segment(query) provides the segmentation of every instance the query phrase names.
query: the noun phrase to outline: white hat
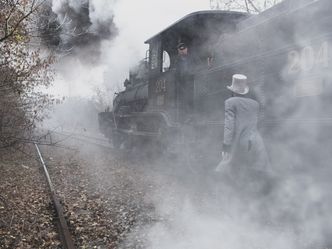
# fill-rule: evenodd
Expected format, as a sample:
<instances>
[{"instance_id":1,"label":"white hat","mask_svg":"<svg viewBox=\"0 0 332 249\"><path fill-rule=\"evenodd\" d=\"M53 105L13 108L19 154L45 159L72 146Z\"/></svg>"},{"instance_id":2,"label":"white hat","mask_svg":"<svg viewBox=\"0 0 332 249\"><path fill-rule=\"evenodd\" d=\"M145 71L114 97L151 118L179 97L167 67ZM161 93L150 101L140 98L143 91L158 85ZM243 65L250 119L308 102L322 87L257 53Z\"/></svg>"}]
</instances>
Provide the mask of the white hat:
<instances>
[{"instance_id":1,"label":"white hat","mask_svg":"<svg viewBox=\"0 0 332 249\"><path fill-rule=\"evenodd\" d=\"M227 86L228 89L238 94L239 94L243 95L248 93L249 92L249 88L247 84L247 78L245 75L239 74L234 74L232 77L232 84L231 86Z\"/></svg>"}]
</instances>

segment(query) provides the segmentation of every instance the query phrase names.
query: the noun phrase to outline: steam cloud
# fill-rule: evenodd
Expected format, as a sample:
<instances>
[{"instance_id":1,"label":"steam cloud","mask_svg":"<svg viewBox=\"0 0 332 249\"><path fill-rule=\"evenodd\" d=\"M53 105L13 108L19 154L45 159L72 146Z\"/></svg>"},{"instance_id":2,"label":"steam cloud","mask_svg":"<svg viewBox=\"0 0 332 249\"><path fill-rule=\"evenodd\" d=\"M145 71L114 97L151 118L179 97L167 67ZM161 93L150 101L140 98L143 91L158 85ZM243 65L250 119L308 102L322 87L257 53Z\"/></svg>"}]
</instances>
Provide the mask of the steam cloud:
<instances>
[{"instance_id":1,"label":"steam cloud","mask_svg":"<svg viewBox=\"0 0 332 249\"><path fill-rule=\"evenodd\" d=\"M45 8L45 17L41 19L42 25L43 41L46 46L55 48L62 53L78 56L82 59L88 56L89 60L82 60L85 62L93 62L97 60L101 53L100 46L102 41L114 38L118 32L113 20L114 17L112 9L115 1L91 0L54 0L48 3Z\"/></svg>"},{"instance_id":2,"label":"steam cloud","mask_svg":"<svg viewBox=\"0 0 332 249\"><path fill-rule=\"evenodd\" d=\"M265 136L272 161L275 180L272 193L267 196L254 197L246 195L246 189L233 189L220 179L208 178L204 175L200 175L199 182L189 171L182 175L183 179L189 178L188 183L174 186L167 182L163 183L166 187L156 190L155 203L161 220L152 226L147 228L145 232L149 235L148 248L155 249L175 248L180 249L188 248L195 249L209 248L228 249L258 249L262 248L277 249L326 249L331 248L332 215L330 211L332 207L332 197L330 192L332 171L330 166L331 156L331 131L319 120L331 116L331 112L326 110L326 105L331 103L324 99L324 94L313 96L294 96L294 80L289 79L280 68L276 67L274 72L279 78L275 78L273 82L280 91L280 96L269 91L268 100L272 101L274 110L270 107L271 113L277 113L279 119L286 117L282 112L289 111L287 117L275 130L269 126L265 127ZM331 94L331 75L318 65L316 75L323 75L326 79L324 91ZM303 48L308 44L301 34L294 32L295 44ZM281 36L277 43L281 47L285 47L290 41ZM321 85L320 79L310 79L313 86ZM298 79L302 84L307 75L300 75ZM246 181L241 184L249 187L252 182ZM323 33L318 30L311 30L314 34ZM269 41L269 37L262 37L265 43ZM255 37L246 37L250 42ZM170 167L170 165L160 165L160 167ZM210 182L205 186L204 181ZM207 174L214 174L211 170ZM275 33L278 27L274 27ZM285 87L282 82L286 82ZM219 145L209 145L213 147Z\"/></svg>"},{"instance_id":3,"label":"steam cloud","mask_svg":"<svg viewBox=\"0 0 332 249\"><path fill-rule=\"evenodd\" d=\"M209 248L232 249L257 249L261 248L282 249L312 248L322 249L324 244L331 243L332 220L331 209L331 169L318 170L315 166L322 163L320 158L308 169L293 169L294 165L306 164L297 150L299 145L311 143L311 147L305 152L309 155L313 155L320 150L330 150L319 145L323 136L316 125L298 127L295 123L287 123L275 134L270 134L274 140L272 156L277 160L274 165L279 178L279 183L276 187L273 195L264 200L246 199L238 192L232 190L218 181L210 180L209 186L203 186L201 182L192 180L188 185L169 185L169 181L162 184L169 187L156 189L155 204L158 215L165 218L143 231L149 235L148 248L155 249L173 248L178 249L190 248L195 249ZM144 56L145 48L143 41L186 14L193 11L204 8L201 3L190 1L161 1L144 0L135 2L128 0L114 2L93 0L80 2L71 0L54 1L52 8L59 18L58 22L63 27L59 35L61 42L78 49L87 48L95 44L105 52L97 66L87 67L73 58L67 63L76 66L71 68L65 66L61 68L66 78L72 82L72 92L95 83L111 86L113 91L117 91L128 72L128 68ZM302 118L309 110L304 106L299 106L291 118L296 119ZM86 33L86 38L70 37L66 33L74 30L77 34ZM260 218L266 212L272 223L261 223ZM278 107L283 109L288 102L280 98ZM98 34L98 30L104 30L105 34ZM200 202L196 201L194 196L199 196ZM297 43L301 45L304 42L299 39ZM285 136L294 138L286 141ZM279 40L280 47L284 41ZM170 165L159 165L166 168ZM315 110L316 114L323 110ZM271 207L266 209L265 204ZM202 197L202 191L206 196ZM160 20L161 15L165 18ZM86 94L92 93L87 90Z\"/></svg>"}]
</instances>

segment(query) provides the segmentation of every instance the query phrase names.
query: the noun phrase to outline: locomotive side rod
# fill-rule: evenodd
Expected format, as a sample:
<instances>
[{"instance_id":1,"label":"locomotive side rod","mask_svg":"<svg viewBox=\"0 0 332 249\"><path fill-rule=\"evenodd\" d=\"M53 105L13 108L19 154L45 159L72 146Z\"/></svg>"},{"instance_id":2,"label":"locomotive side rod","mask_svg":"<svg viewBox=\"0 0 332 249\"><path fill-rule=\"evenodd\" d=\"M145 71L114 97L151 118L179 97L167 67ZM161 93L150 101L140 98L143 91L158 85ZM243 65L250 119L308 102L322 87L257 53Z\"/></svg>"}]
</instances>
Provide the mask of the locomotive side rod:
<instances>
[{"instance_id":1,"label":"locomotive side rod","mask_svg":"<svg viewBox=\"0 0 332 249\"><path fill-rule=\"evenodd\" d=\"M72 239L65 219L63 209L55 192L54 187L51 181L47 168L40 151L38 146L35 142L35 146L41 163L43 167L43 168L47 181L51 194L51 196L55 209L58 218L59 226L59 234L65 248L68 249L75 249L74 243Z\"/></svg>"}]
</instances>

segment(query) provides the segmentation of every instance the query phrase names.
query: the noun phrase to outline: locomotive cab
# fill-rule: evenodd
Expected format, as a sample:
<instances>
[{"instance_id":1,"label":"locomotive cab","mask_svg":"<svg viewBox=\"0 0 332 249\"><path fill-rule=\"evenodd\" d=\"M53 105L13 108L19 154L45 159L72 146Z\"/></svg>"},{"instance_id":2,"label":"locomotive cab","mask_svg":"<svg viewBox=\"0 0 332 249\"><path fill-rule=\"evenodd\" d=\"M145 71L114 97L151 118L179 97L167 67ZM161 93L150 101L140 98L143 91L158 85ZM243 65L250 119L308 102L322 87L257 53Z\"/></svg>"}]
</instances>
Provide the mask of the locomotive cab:
<instances>
[{"instance_id":1,"label":"locomotive cab","mask_svg":"<svg viewBox=\"0 0 332 249\"><path fill-rule=\"evenodd\" d=\"M129 78L124 82L125 90L119 93L116 97L113 104L113 110L108 120L111 125L111 132L107 132L107 136L112 137L113 145L120 146L125 141L132 141L133 136L141 141L153 139L161 140L167 144L175 137L182 137L177 135L182 132L183 125L194 119L197 111L195 99L196 91L196 80L199 84L201 79L196 75L202 75L206 72L213 69L213 56L212 52L214 44L218 43L221 35L228 32L233 32L240 21L248 17L247 13L240 12L222 11L210 10L212 11L201 11L190 14L144 42L149 45L148 60L141 61L136 68L130 71ZM177 47L179 43L184 43L188 51L188 69L182 72L179 65L179 52Z\"/></svg>"},{"instance_id":2,"label":"locomotive cab","mask_svg":"<svg viewBox=\"0 0 332 249\"><path fill-rule=\"evenodd\" d=\"M234 31L237 23L249 15L241 12L217 11L200 11L188 15L156 35L147 40L145 43L149 44L149 63L148 110L154 112L159 112L164 114L169 121L169 125L180 125L194 115L194 101L195 89L194 90L195 73L213 70L213 57L212 48L218 41L221 35L225 33ZM187 62L186 71L182 73L179 64L180 58L177 47L178 43L183 43L187 47L188 54L186 57Z\"/></svg>"}]
</instances>

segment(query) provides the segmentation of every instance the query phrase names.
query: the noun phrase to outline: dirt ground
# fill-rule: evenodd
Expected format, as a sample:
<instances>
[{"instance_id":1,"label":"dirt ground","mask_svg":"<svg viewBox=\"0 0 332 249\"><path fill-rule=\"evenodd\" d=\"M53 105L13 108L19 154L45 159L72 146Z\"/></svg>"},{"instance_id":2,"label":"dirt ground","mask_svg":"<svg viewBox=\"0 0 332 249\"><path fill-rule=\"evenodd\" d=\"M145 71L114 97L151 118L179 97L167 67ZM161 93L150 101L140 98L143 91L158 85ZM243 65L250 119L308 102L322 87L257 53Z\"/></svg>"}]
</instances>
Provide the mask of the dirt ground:
<instances>
[{"instance_id":1,"label":"dirt ground","mask_svg":"<svg viewBox=\"0 0 332 249\"><path fill-rule=\"evenodd\" d=\"M46 164L52 181L60 201L63 205L70 232L77 248L122 249L149 248L149 228L154 225L170 218L167 211L164 217L160 217L156 203L162 203L166 201L173 210L176 206L171 203L181 203L189 195L187 187L192 185L192 181L199 182L198 189L191 188L194 196L194 201L201 202L203 196L201 190L207 189L203 182L191 178L188 180L184 178L193 169L186 168L180 163L174 163L177 159L172 156L142 157L140 151L115 150L82 141L83 140L62 141L58 146L39 146ZM43 172L34 147L30 146L24 153L16 151L7 154L0 160L0 248L62 248L54 221L53 208Z\"/></svg>"},{"instance_id":2,"label":"dirt ground","mask_svg":"<svg viewBox=\"0 0 332 249\"><path fill-rule=\"evenodd\" d=\"M56 228L53 221L53 211L50 205L51 202L45 179L41 172L40 166L35 156L34 151L26 150L26 154L18 151L2 152L0 162L0 242L0 248L20 248L24 249L33 248L61 248Z\"/></svg>"},{"instance_id":3,"label":"dirt ground","mask_svg":"<svg viewBox=\"0 0 332 249\"><path fill-rule=\"evenodd\" d=\"M55 187L59 192L60 199L63 200L71 231L77 245L81 248L144 248L144 238L131 238L130 241L126 239L133 229L150 223L153 218L154 209L148 198L151 184L146 176L145 171L135 168L133 163L123 160L113 153L111 153L106 149L99 148L95 146L81 148L73 151L64 149L58 149L50 151L50 148L42 148L44 154L51 155L48 159L48 164L50 175L53 176Z\"/></svg>"},{"instance_id":4,"label":"dirt ground","mask_svg":"<svg viewBox=\"0 0 332 249\"><path fill-rule=\"evenodd\" d=\"M126 155L113 153L107 149L99 148L95 146L70 146L63 148L42 146L41 150L51 178L57 193L64 208L70 231L77 248L146 248L144 234L142 230L147 225L158 219L155 215L150 195L155 189L154 182L150 181L146 173L146 168L134 160L127 160ZM62 248L58 236L53 217L53 210L45 178L33 147L24 153L16 151L12 154L8 153L2 159L0 163L0 248Z\"/></svg>"},{"instance_id":5,"label":"dirt ground","mask_svg":"<svg viewBox=\"0 0 332 249\"><path fill-rule=\"evenodd\" d=\"M212 223L216 228L225 226L225 231L229 231L227 224L233 225L233 230L241 235L242 227L247 226L257 229L259 235L265 230L265 238L256 240L262 242L271 235L281 236L286 242L292 242L293 237L283 237L285 229L297 228L298 224L292 224L292 220L286 216L284 222L275 215L277 223L266 223L261 207L266 206L253 206L249 217L243 210L247 210L247 199L239 200L237 196L221 198L226 191L215 187L218 180L204 175L202 171L196 171L172 156L163 156L156 158L142 158L139 152L118 151L78 141L56 146L41 146L40 148L49 171L50 176L60 200L63 205L70 232L77 248L92 249L194 248L200 248L197 244L189 244L202 236L204 243L210 243L211 231L207 232ZM1 153L0 172L0 248L20 249L33 248L62 248L54 221L53 209L45 178L34 147L25 149L24 153L18 151ZM288 208L288 202L283 205L274 201L269 203L273 212L275 205ZM222 222L218 223L219 219L228 221L226 225ZM248 218L256 223L243 222ZM219 246L220 240L219 235L215 238ZM301 247L288 247L289 248L311 248L313 247ZM283 211L276 214L281 215L288 213ZM294 195L291 204L297 200ZM319 244L315 248L325 248ZM247 230L242 235L247 237ZM184 241L190 246L183 246ZM305 238L299 233L299 238ZM245 216L238 217L239 213ZM157 238L152 240L152 235ZM178 247L171 245L183 245ZM209 248L219 248L214 246Z\"/></svg>"}]
</instances>

